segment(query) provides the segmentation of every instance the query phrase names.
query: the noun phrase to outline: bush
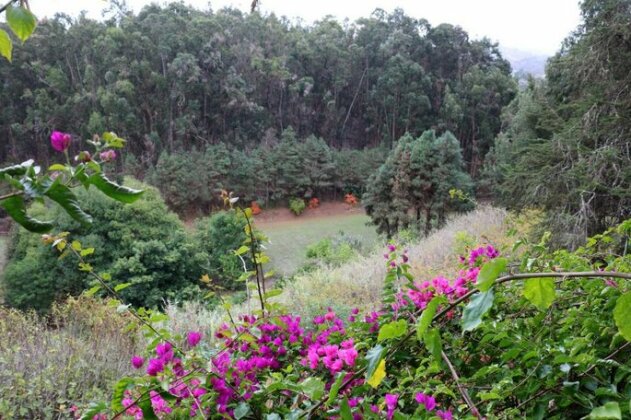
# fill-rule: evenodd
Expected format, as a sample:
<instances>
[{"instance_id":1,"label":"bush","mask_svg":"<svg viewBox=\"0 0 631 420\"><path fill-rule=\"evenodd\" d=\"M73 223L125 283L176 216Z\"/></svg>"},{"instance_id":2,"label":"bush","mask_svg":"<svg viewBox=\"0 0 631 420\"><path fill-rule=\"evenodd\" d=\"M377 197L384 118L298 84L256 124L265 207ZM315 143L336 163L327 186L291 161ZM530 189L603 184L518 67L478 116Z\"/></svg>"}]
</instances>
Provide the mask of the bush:
<instances>
[{"instance_id":1,"label":"bush","mask_svg":"<svg viewBox=\"0 0 631 420\"><path fill-rule=\"evenodd\" d=\"M239 257L232 252L241 247L246 239L245 229L247 222L236 210L217 212L209 217L202 219L197 223L195 237L196 248L202 252L202 258L206 258L203 267L214 283L228 289L237 289L240 284L235 281L244 273L243 263ZM250 259L247 254L242 256L248 264Z\"/></svg>"},{"instance_id":2,"label":"bush","mask_svg":"<svg viewBox=\"0 0 631 420\"><path fill-rule=\"evenodd\" d=\"M357 254L356 250L359 250L361 246L361 241L349 235L340 232L335 238L325 238L316 243L311 245L307 248L306 255L309 260L306 269L318 266L325 266L338 267L347 262Z\"/></svg>"},{"instance_id":3,"label":"bush","mask_svg":"<svg viewBox=\"0 0 631 420\"><path fill-rule=\"evenodd\" d=\"M205 260L195 249L178 217L169 211L157 190L137 181L128 180L127 184L144 189L145 193L142 199L133 204L124 204L111 200L97 190L77 191L83 207L94 217L94 224L89 228L82 227L57 207L49 209L39 206L33 209L34 213L45 219L56 220L55 232L70 231L72 240L79 240L84 248L93 247L96 251L88 260L97 272L106 272L112 275L112 284L132 283L120 293L126 302L139 306L155 307L162 304L164 299L181 299L198 295L196 283L201 274L200 264ZM4 275L5 301L11 306L23 309L34 309L41 312L46 311L54 301L62 299L69 295L75 295L92 286L93 280L85 273L78 270L77 261L72 255L58 260L58 254L48 247L41 244L39 236L20 229L13 236L11 256Z\"/></svg>"},{"instance_id":4,"label":"bush","mask_svg":"<svg viewBox=\"0 0 631 420\"><path fill-rule=\"evenodd\" d=\"M129 361L131 356L138 353L144 344L135 331L123 332L129 322L126 316L117 314L115 307L104 301L82 297L52 307L49 317L44 318L32 313L0 308L0 365L0 418L51 419L72 418L69 410L72 405L86 405L93 400L109 398L108 391L120 376L129 375L132 371Z\"/></svg>"},{"instance_id":5,"label":"bush","mask_svg":"<svg viewBox=\"0 0 631 420\"><path fill-rule=\"evenodd\" d=\"M303 213L306 207L304 200L299 198L291 198L289 202L289 208L291 212L298 216Z\"/></svg>"}]
</instances>

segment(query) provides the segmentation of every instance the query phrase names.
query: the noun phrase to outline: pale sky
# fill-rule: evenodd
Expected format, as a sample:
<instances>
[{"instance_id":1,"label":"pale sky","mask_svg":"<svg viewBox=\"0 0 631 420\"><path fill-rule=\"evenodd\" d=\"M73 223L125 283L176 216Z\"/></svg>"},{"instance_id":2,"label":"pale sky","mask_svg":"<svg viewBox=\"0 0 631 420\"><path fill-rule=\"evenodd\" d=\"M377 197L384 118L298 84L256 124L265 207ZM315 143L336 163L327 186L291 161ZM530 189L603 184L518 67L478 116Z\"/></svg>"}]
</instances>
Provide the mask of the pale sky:
<instances>
[{"instance_id":1,"label":"pale sky","mask_svg":"<svg viewBox=\"0 0 631 420\"><path fill-rule=\"evenodd\" d=\"M433 26L445 22L461 26L474 38L488 37L494 41L498 41L502 47L514 48L535 53L552 54L559 49L563 39L579 25L580 19L578 0L316 0L260 0L260 12L300 19L309 23L331 14L341 20L347 17L352 21L360 17L367 17L375 8L381 8L389 12L399 6L409 15L416 18L426 18ZM91 18L99 19L101 10L107 6L108 2L103 0L30 0L31 9L38 17L51 16L60 11L75 16L82 10L86 10ZM234 6L244 11L248 11L252 0L184 0L185 3L206 10L210 4L214 11L226 6ZM127 0L127 4L137 13L144 5L151 3L151 0Z\"/></svg>"}]
</instances>

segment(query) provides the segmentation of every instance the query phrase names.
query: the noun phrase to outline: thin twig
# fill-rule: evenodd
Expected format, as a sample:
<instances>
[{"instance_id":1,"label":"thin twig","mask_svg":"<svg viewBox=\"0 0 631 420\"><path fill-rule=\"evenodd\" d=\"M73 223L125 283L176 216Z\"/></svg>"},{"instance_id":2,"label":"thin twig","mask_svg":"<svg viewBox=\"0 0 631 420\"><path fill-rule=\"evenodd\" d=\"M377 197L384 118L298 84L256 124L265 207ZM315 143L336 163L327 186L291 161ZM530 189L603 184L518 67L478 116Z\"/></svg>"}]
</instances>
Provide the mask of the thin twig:
<instances>
[{"instance_id":1,"label":"thin twig","mask_svg":"<svg viewBox=\"0 0 631 420\"><path fill-rule=\"evenodd\" d=\"M442 358L446 363L449 369L459 391L465 401L469 407L470 410L474 416L480 419L481 417L480 413L473 401L469 395L467 390L460 382L460 378L458 374L450 360L445 352L441 351Z\"/></svg>"},{"instance_id":2,"label":"thin twig","mask_svg":"<svg viewBox=\"0 0 631 420\"><path fill-rule=\"evenodd\" d=\"M10 193L0 196L0 201L2 201L2 200L16 196L19 196L24 194L24 191L18 191Z\"/></svg>"},{"instance_id":3,"label":"thin twig","mask_svg":"<svg viewBox=\"0 0 631 420\"><path fill-rule=\"evenodd\" d=\"M6 4L1 7L0 8L0 13L4 12L10 6L14 3L15 3L19 0L9 0Z\"/></svg>"}]
</instances>

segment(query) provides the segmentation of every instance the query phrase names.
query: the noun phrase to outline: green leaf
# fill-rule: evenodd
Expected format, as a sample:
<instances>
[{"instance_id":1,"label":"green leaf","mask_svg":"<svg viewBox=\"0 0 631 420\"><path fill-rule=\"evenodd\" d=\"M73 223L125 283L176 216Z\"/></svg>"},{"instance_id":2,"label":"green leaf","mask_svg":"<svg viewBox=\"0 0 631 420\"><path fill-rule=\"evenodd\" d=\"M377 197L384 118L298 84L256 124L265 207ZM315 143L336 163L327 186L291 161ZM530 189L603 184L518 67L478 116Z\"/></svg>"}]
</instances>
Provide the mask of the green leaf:
<instances>
[{"instance_id":1,"label":"green leaf","mask_svg":"<svg viewBox=\"0 0 631 420\"><path fill-rule=\"evenodd\" d=\"M402 336L406 334L407 328L407 320L399 320L385 324L380 328L377 341L380 342L389 339L395 339Z\"/></svg>"},{"instance_id":2,"label":"green leaf","mask_svg":"<svg viewBox=\"0 0 631 420\"><path fill-rule=\"evenodd\" d=\"M622 417L621 410L617 402L608 402L604 405L599 407L594 408L591 412L588 417L590 419L597 419L601 420L608 419L613 419L620 420Z\"/></svg>"},{"instance_id":3,"label":"green leaf","mask_svg":"<svg viewBox=\"0 0 631 420\"><path fill-rule=\"evenodd\" d=\"M344 381L344 379L346 375L342 372L337 375L337 377L335 381L332 385L330 389L329 395L327 401L327 405L331 405L335 400L337 396Z\"/></svg>"},{"instance_id":4,"label":"green leaf","mask_svg":"<svg viewBox=\"0 0 631 420\"><path fill-rule=\"evenodd\" d=\"M540 310L543 311L551 306L556 296L553 278L533 278L525 281L523 292L523 295L534 305Z\"/></svg>"},{"instance_id":5,"label":"green leaf","mask_svg":"<svg viewBox=\"0 0 631 420\"><path fill-rule=\"evenodd\" d=\"M464 309L462 319L462 325L463 331L470 331L476 328L482 321L482 317L489 311L492 306L494 297L493 289L492 288L487 291L474 295L469 303Z\"/></svg>"},{"instance_id":6,"label":"green leaf","mask_svg":"<svg viewBox=\"0 0 631 420\"><path fill-rule=\"evenodd\" d=\"M436 313L438 306L445 300L443 296L435 296L429 303L424 310L419 318L416 328L417 336L418 340L422 342L425 334L431 323Z\"/></svg>"},{"instance_id":7,"label":"green leaf","mask_svg":"<svg viewBox=\"0 0 631 420\"><path fill-rule=\"evenodd\" d=\"M439 330L435 328L430 330L425 334L424 339L424 343L427 349L432 355L436 361L440 361L442 357L441 352L442 354L442 342Z\"/></svg>"},{"instance_id":8,"label":"green leaf","mask_svg":"<svg viewBox=\"0 0 631 420\"><path fill-rule=\"evenodd\" d=\"M96 285L84 292L84 295L88 297L91 297L95 295L101 288L101 286L100 285Z\"/></svg>"},{"instance_id":9,"label":"green leaf","mask_svg":"<svg viewBox=\"0 0 631 420\"><path fill-rule=\"evenodd\" d=\"M5 210L13 220L29 231L36 233L44 233L50 231L53 227L53 223L46 221L40 221L29 216L26 211L26 207L22 196L13 196L0 201L0 206L4 208Z\"/></svg>"},{"instance_id":10,"label":"green leaf","mask_svg":"<svg viewBox=\"0 0 631 420\"><path fill-rule=\"evenodd\" d=\"M242 255L249 251L251 249L247 246L243 245L238 249L234 251L235 255L240 256L238 255Z\"/></svg>"},{"instance_id":11,"label":"green leaf","mask_svg":"<svg viewBox=\"0 0 631 420\"><path fill-rule=\"evenodd\" d=\"M29 168L33 166L34 162L32 159L19 164L3 168L0 168L0 176L8 175L11 176L20 176L26 174Z\"/></svg>"},{"instance_id":12,"label":"green leaf","mask_svg":"<svg viewBox=\"0 0 631 420\"><path fill-rule=\"evenodd\" d=\"M94 416L95 416L104 412L107 410L107 406L105 402L101 402L97 403L91 403L86 410L82 413L81 420L92 420Z\"/></svg>"},{"instance_id":13,"label":"green leaf","mask_svg":"<svg viewBox=\"0 0 631 420\"><path fill-rule=\"evenodd\" d=\"M20 6L16 7L10 6L6 9L6 19L9 26L18 38L23 42L27 40L33 33L37 25L37 18L27 8Z\"/></svg>"},{"instance_id":14,"label":"green leaf","mask_svg":"<svg viewBox=\"0 0 631 420\"><path fill-rule=\"evenodd\" d=\"M508 262L506 258L496 258L483 265L478 275L476 285L478 289L482 292L486 292L493 286L495 282L502 272L504 272L506 268Z\"/></svg>"},{"instance_id":15,"label":"green leaf","mask_svg":"<svg viewBox=\"0 0 631 420\"><path fill-rule=\"evenodd\" d=\"M283 290L281 289L273 289L263 294L263 298L266 299L281 295L283 292Z\"/></svg>"},{"instance_id":16,"label":"green leaf","mask_svg":"<svg viewBox=\"0 0 631 420\"><path fill-rule=\"evenodd\" d=\"M266 420L281 420L281 416L276 413L266 414Z\"/></svg>"},{"instance_id":17,"label":"green leaf","mask_svg":"<svg viewBox=\"0 0 631 420\"><path fill-rule=\"evenodd\" d=\"M631 341L631 292L627 292L619 297L616 302L616 305L614 309L613 314L616 325L619 329L620 333L627 341Z\"/></svg>"},{"instance_id":18,"label":"green leaf","mask_svg":"<svg viewBox=\"0 0 631 420\"><path fill-rule=\"evenodd\" d=\"M1 29L0 30L0 55L4 56L10 63L12 60L12 42L7 32Z\"/></svg>"},{"instance_id":19,"label":"green leaf","mask_svg":"<svg viewBox=\"0 0 631 420\"><path fill-rule=\"evenodd\" d=\"M135 384L135 380L130 377L124 377L118 381L114 387L113 393L111 401L111 409L116 412L124 411L125 407L121 404L124 397L124 392L128 389Z\"/></svg>"},{"instance_id":20,"label":"green leaf","mask_svg":"<svg viewBox=\"0 0 631 420\"><path fill-rule=\"evenodd\" d=\"M309 377L304 381L300 384L303 392L313 401L319 400L324 394L325 386L324 382L317 378L313 377Z\"/></svg>"},{"instance_id":21,"label":"green leaf","mask_svg":"<svg viewBox=\"0 0 631 420\"><path fill-rule=\"evenodd\" d=\"M340 406L340 413L339 413L342 420L352 420L353 418L351 409L347 398L344 398Z\"/></svg>"},{"instance_id":22,"label":"green leaf","mask_svg":"<svg viewBox=\"0 0 631 420\"><path fill-rule=\"evenodd\" d=\"M377 367L385 350L384 347L378 344L367 352L366 359L368 363L367 367L366 376L367 379L371 377Z\"/></svg>"},{"instance_id":23,"label":"green leaf","mask_svg":"<svg viewBox=\"0 0 631 420\"><path fill-rule=\"evenodd\" d=\"M234 417L238 420L248 415L250 411L250 406L245 402L243 401L239 403L239 405L235 408L234 413Z\"/></svg>"},{"instance_id":24,"label":"green leaf","mask_svg":"<svg viewBox=\"0 0 631 420\"><path fill-rule=\"evenodd\" d=\"M70 188L63 184L55 180L50 187L46 190L45 195L53 201L60 205L71 217L81 223L82 225L87 226L91 224L93 220L91 216L83 211L80 206L77 198Z\"/></svg>"},{"instance_id":25,"label":"green leaf","mask_svg":"<svg viewBox=\"0 0 631 420\"><path fill-rule=\"evenodd\" d=\"M102 173L92 174L88 179L88 183L93 185L109 197L121 202L128 203L133 203L143 194L143 190L138 190L119 185L110 180Z\"/></svg>"},{"instance_id":26,"label":"green leaf","mask_svg":"<svg viewBox=\"0 0 631 420\"><path fill-rule=\"evenodd\" d=\"M65 165L59 164L52 164L48 169L48 171L52 172L57 171L65 171L68 169Z\"/></svg>"},{"instance_id":27,"label":"green leaf","mask_svg":"<svg viewBox=\"0 0 631 420\"><path fill-rule=\"evenodd\" d=\"M115 148L123 148L126 142L125 140L117 136L116 133L112 132L107 132L103 133L102 138L108 147Z\"/></svg>"},{"instance_id":28,"label":"green leaf","mask_svg":"<svg viewBox=\"0 0 631 420\"><path fill-rule=\"evenodd\" d=\"M133 284L134 283L127 282L129 283L125 283L119 284L114 287L114 291L117 292L118 292L127 288Z\"/></svg>"}]
</instances>

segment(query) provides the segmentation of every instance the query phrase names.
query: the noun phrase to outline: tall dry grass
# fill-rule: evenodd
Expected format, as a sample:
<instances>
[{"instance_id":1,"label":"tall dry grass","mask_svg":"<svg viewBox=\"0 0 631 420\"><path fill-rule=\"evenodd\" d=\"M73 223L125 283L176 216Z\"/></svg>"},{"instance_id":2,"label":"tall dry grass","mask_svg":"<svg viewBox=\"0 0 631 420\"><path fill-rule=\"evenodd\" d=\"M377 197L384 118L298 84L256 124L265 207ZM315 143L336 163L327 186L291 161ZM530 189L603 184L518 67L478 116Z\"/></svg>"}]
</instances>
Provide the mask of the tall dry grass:
<instances>
[{"instance_id":1,"label":"tall dry grass","mask_svg":"<svg viewBox=\"0 0 631 420\"><path fill-rule=\"evenodd\" d=\"M348 312L355 306L365 310L378 308L381 302L383 281L386 271L383 255L385 244L364 257L360 256L337 268L323 268L295 275L293 280L283 286L283 293L276 299L286 307L288 312L299 314L308 317L321 313L328 307L332 307L341 314ZM466 245L474 246L485 244L492 244L500 249L508 249L514 239L509 238L508 230L523 227L521 231L526 231L529 225L522 220L516 221L503 210L488 206L483 206L471 212L452 217L445 226L426 237L403 246L408 250L412 274L419 279L430 279L436 275L455 276L458 270L458 256L463 253ZM198 304L188 304L181 307L170 305L167 309L176 331L183 331L183 325L194 325L212 333L227 317L224 309L210 310ZM247 312L249 306L240 305L232 308L232 316Z\"/></svg>"},{"instance_id":2,"label":"tall dry grass","mask_svg":"<svg viewBox=\"0 0 631 420\"><path fill-rule=\"evenodd\" d=\"M93 400L108 400L113 384L122 377L132 373L130 367L130 357L145 347L135 332L124 332L129 322L124 315L117 314L116 307L109 306L104 301L82 297L54 306L49 316L45 317L10 309L0 308L0 392L0 419L24 418L33 419L48 419L71 418L70 407L74 404L86 404Z\"/></svg>"}]
</instances>

